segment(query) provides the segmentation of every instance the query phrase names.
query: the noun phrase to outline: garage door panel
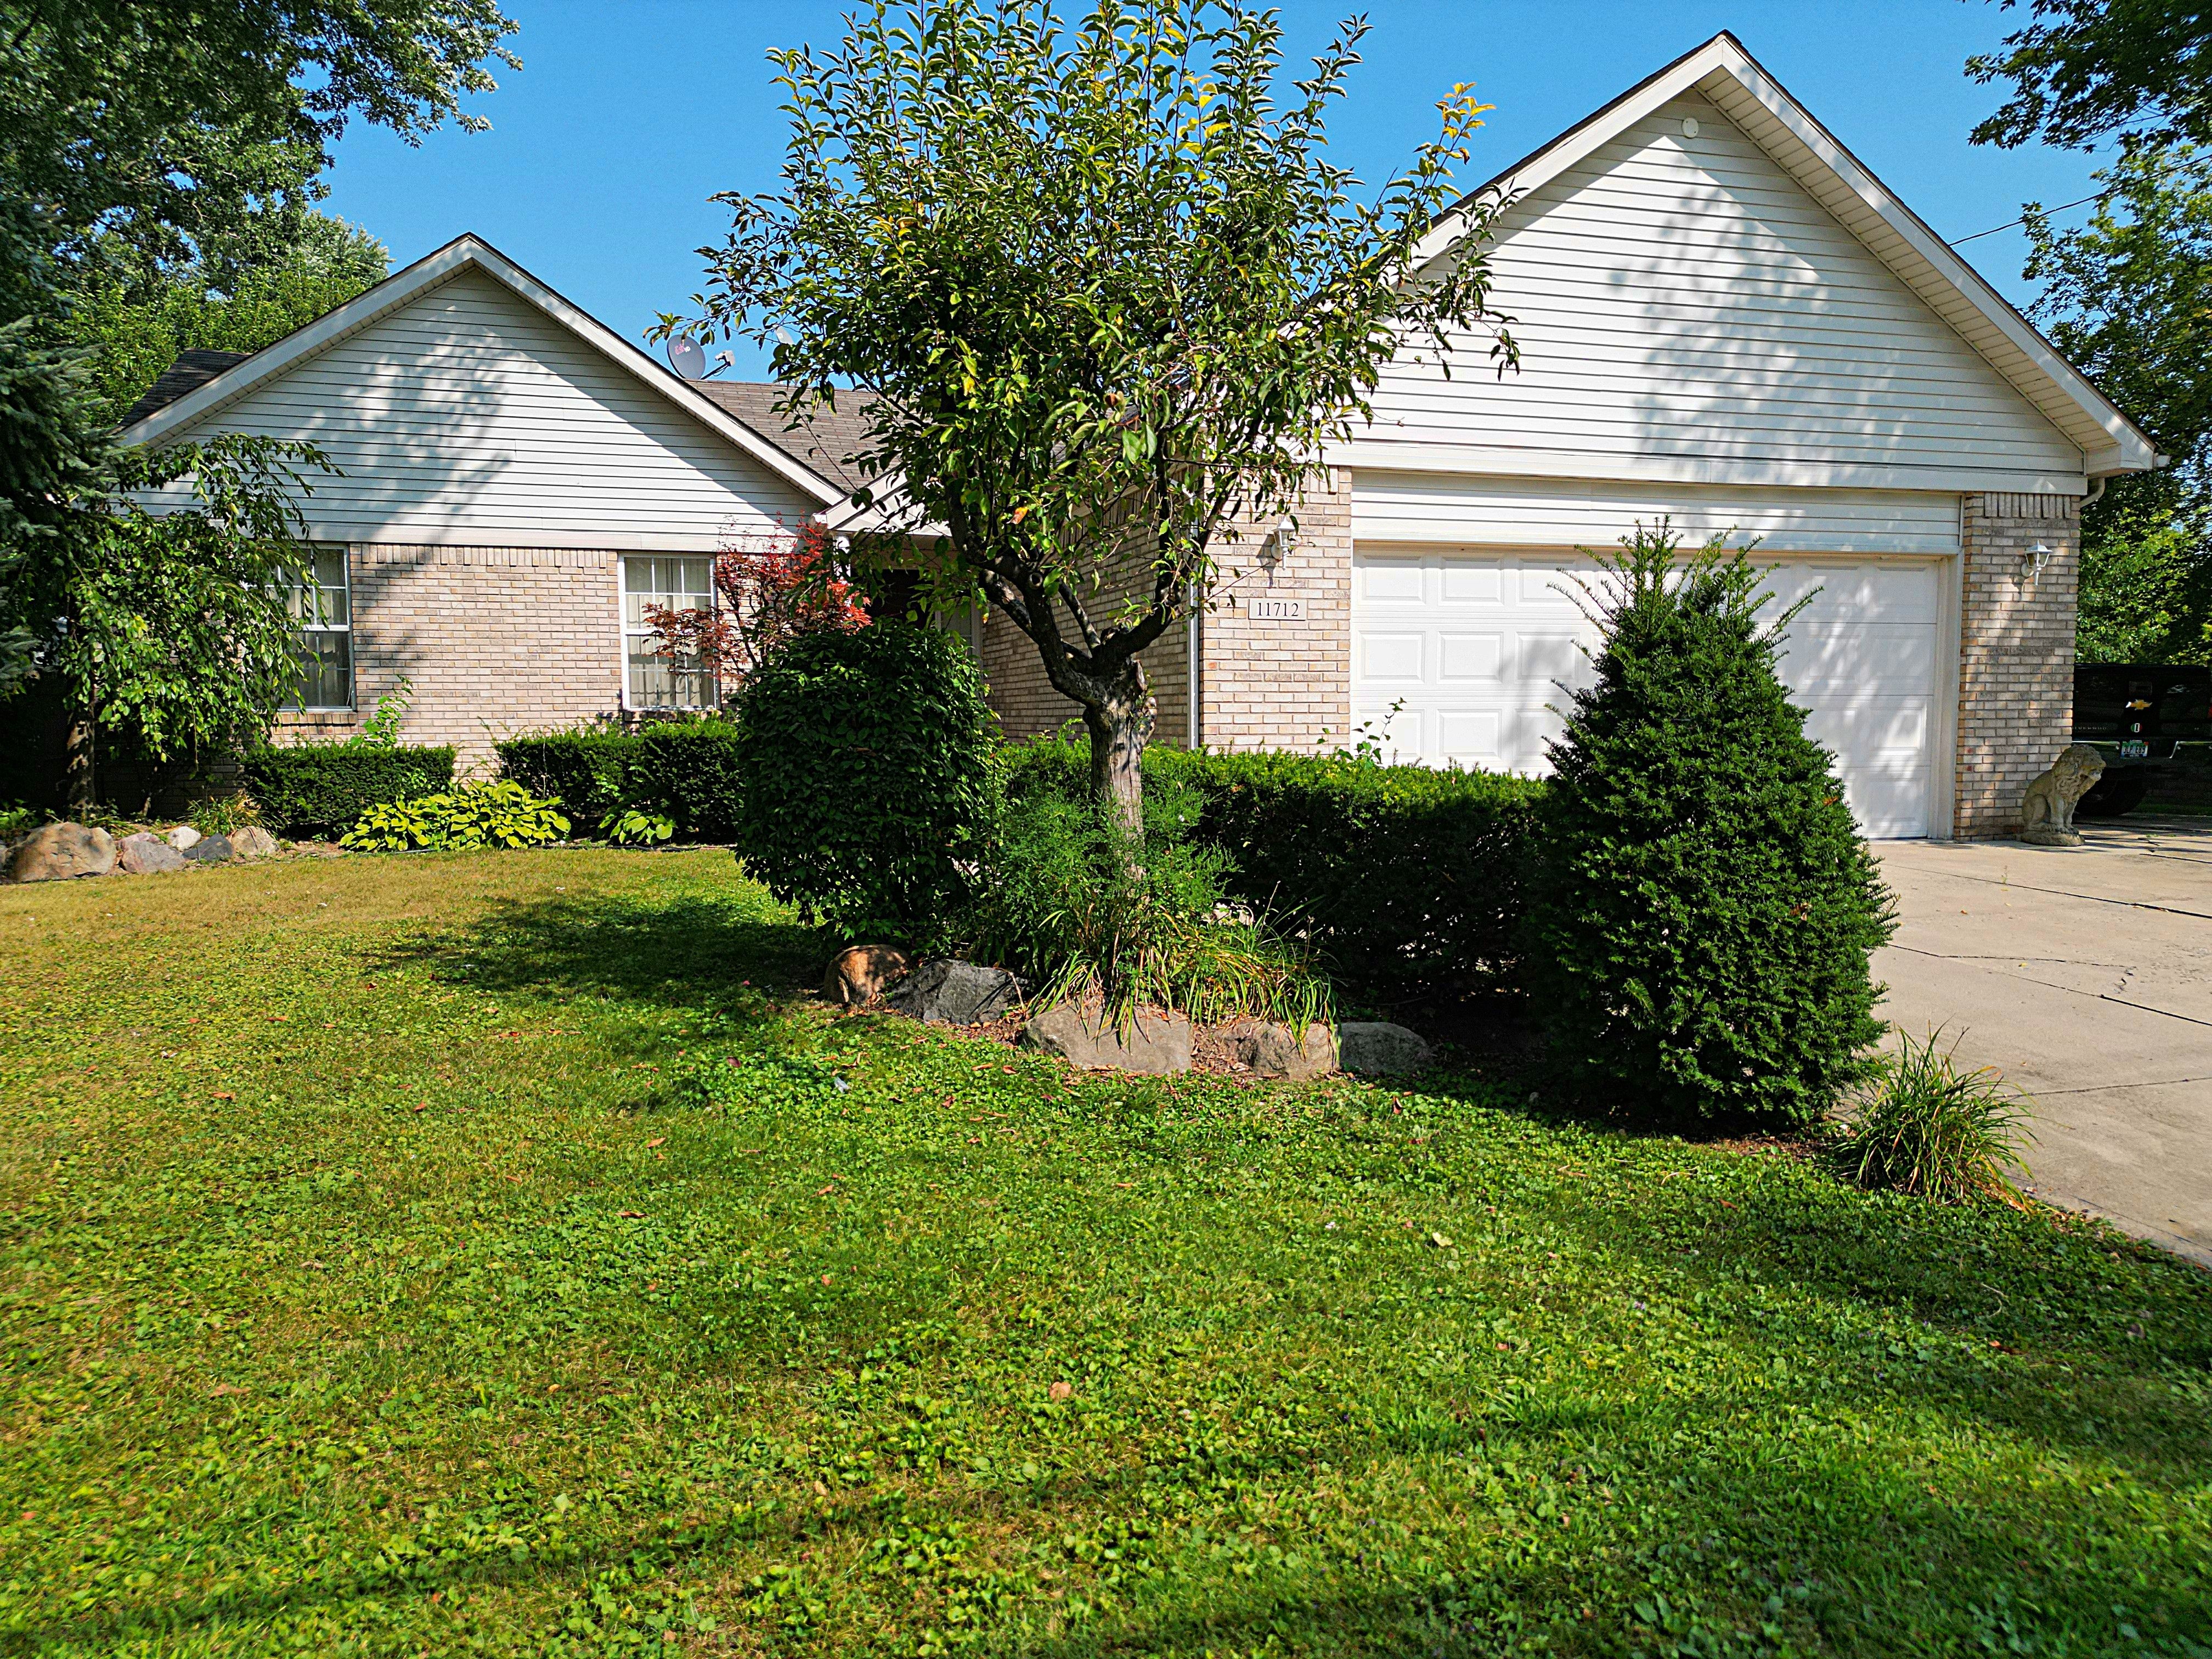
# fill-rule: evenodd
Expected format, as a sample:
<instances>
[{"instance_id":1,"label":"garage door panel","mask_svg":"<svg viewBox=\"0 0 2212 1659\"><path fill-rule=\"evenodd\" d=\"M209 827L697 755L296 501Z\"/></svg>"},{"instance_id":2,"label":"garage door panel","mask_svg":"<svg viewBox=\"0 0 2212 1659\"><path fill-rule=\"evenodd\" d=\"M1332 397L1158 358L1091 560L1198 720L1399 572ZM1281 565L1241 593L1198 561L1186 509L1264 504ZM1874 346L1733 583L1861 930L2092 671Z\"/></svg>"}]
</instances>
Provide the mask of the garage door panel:
<instances>
[{"instance_id":1,"label":"garage door panel","mask_svg":"<svg viewBox=\"0 0 2212 1659\"><path fill-rule=\"evenodd\" d=\"M1370 556L1357 553L1353 719L1382 736L1393 759L1540 774L1548 770L1547 744L1560 736L1572 691L1594 683L1595 668L1582 647L1595 645L1598 634L1582 610L1612 592L1613 583L1590 562L1506 553ZM1812 737L1832 751L1863 832L1874 836L1924 836L1929 828L1942 575L1935 562L1813 558L1760 565L1778 606L1813 596L1790 626L1778 666Z\"/></svg>"},{"instance_id":2,"label":"garage door panel","mask_svg":"<svg viewBox=\"0 0 2212 1659\"><path fill-rule=\"evenodd\" d=\"M1875 627L1856 628L1838 624L1795 624L1778 659L1778 672L1785 684L1803 697L1833 692L1855 692L1923 697L1934 682L1935 646L1933 628Z\"/></svg>"},{"instance_id":3,"label":"garage door panel","mask_svg":"<svg viewBox=\"0 0 2212 1659\"><path fill-rule=\"evenodd\" d=\"M1439 635L1438 679L1446 684L1473 681L1496 682L1500 680L1504 661L1504 635L1498 632L1479 633L1444 632Z\"/></svg>"},{"instance_id":4,"label":"garage door panel","mask_svg":"<svg viewBox=\"0 0 2212 1659\"><path fill-rule=\"evenodd\" d=\"M1416 686L1422 684L1425 635L1415 632L1391 633L1363 630L1356 636L1359 649L1355 670L1364 680L1379 684Z\"/></svg>"},{"instance_id":5,"label":"garage door panel","mask_svg":"<svg viewBox=\"0 0 2212 1659\"><path fill-rule=\"evenodd\" d=\"M1418 558L1379 558L1359 565L1358 594L1364 601L1380 604L1407 603L1419 605L1424 596L1424 562Z\"/></svg>"}]
</instances>

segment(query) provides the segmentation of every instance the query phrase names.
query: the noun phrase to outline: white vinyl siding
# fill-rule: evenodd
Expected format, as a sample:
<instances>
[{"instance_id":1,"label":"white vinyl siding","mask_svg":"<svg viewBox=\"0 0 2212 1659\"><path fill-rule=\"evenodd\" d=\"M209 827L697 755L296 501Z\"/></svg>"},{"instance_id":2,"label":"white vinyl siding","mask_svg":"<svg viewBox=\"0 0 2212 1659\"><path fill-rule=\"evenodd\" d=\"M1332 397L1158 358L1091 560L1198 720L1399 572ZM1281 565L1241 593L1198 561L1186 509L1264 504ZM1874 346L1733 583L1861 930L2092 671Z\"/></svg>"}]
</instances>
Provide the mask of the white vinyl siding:
<instances>
[{"instance_id":1,"label":"white vinyl siding","mask_svg":"<svg viewBox=\"0 0 2212 1659\"><path fill-rule=\"evenodd\" d=\"M1596 629L1587 614L1604 580L1586 555L1361 546L1354 558L1352 720L1382 735L1389 759L1540 775L1549 769L1546 744L1560 734L1571 692L1591 684ZM1778 670L1796 703L1808 711L1807 732L1837 756L1847 797L1864 834L1879 838L1929 835L1935 809L1943 621L1942 565L1938 560L1798 556L1760 562L1778 605L1812 598L1790 626Z\"/></svg>"},{"instance_id":2,"label":"white vinyl siding","mask_svg":"<svg viewBox=\"0 0 2212 1659\"><path fill-rule=\"evenodd\" d=\"M633 710L696 709L713 707L718 699L713 677L694 659L680 660L659 649L646 614L649 609L712 611L716 606L712 580L714 561L708 556L625 555L623 559L623 611L626 706Z\"/></svg>"},{"instance_id":3,"label":"white vinyl siding","mask_svg":"<svg viewBox=\"0 0 2212 1659\"><path fill-rule=\"evenodd\" d=\"M795 489L489 277L467 270L179 430L179 440L250 432L315 442L344 476L319 477L303 508L313 535L331 541L714 551L726 532L797 523L814 508Z\"/></svg>"},{"instance_id":4,"label":"white vinyl siding","mask_svg":"<svg viewBox=\"0 0 2212 1659\"><path fill-rule=\"evenodd\" d=\"M1684 478L1929 489L2006 488L2001 475L2018 474L2025 489L2081 470L2081 453L1896 276L1710 103L1688 96L1670 102L1508 210L1492 252L1495 306L1510 316L1522 367L1500 379L1486 365L1486 340L1463 340L1448 380L1430 354L1411 343L1388 368L1373 399L1375 422L1355 447L1358 465L1389 466L1389 451L1443 445L1468 455L1470 471L1649 477L1671 464Z\"/></svg>"},{"instance_id":5,"label":"white vinyl siding","mask_svg":"<svg viewBox=\"0 0 2212 1659\"><path fill-rule=\"evenodd\" d=\"M1755 543L1765 552L1833 552L1948 556L1960 550L1960 496L1948 493L1678 485L1361 471L1354 475L1352 532L1363 540L1522 547L1611 549L1639 523L1655 525L1664 518L1686 545L1698 545L1715 534L1729 534L1732 545Z\"/></svg>"}]
</instances>

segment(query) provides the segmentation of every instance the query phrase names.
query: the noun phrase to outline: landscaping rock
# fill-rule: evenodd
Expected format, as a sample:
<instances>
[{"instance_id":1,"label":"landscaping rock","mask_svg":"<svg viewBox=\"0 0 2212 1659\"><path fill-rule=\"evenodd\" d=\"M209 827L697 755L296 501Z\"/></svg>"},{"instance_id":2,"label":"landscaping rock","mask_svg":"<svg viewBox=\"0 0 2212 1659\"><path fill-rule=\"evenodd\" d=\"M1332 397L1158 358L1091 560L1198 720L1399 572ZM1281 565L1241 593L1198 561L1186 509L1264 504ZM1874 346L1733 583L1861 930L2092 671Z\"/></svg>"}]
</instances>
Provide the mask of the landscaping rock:
<instances>
[{"instance_id":1,"label":"landscaping rock","mask_svg":"<svg viewBox=\"0 0 2212 1659\"><path fill-rule=\"evenodd\" d=\"M43 826L16 844L8 858L5 878L9 882L23 883L106 875L115 867L117 854L113 838L103 830L70 822Z\"/></svg>"},{"instance_id":2,"label":"landscaping rock","mask_svg":"<svg viewBox=\"0 0 2212 1659\"><path fill-rule=\"evenodd\" d=\"M848 948L832 961L824 975L823 996L834 1004L842 1006L861 1006L874 1003L909 972L910 963L903 953L889 945L868 945Z\"/></svg>"},{"instance_id":3,"label":"landscaping rock","mask_svg":"<svg viewBox=\"0 0 2212 1659\"><path fill-rule=\"evenodd\" d=\"M182 855L189 863L211 865L232 862L235 855L228 836L201 837L182 851Z\"/></svg>"},{"instance_id":4,"label":"landscaping rock","mask_svg":"<svg viewBox=\"0 0 2212 1659\"><path fill-rule=\"evenodd\" d=\"M183 854L161 837L143 830L124 837L118 844L117 864L121 872L131 874L161 873L184 870L186 862Z\"/></svg>"},{"instance_id":5,"label":"landscaping rock","mask_svg":"<svg viewBox=\"0 0 2212 1659\"><path fill-rule=\"evenodd\" d=\"M1334 1031L1326 1023L1312 1022L1304 1028L1303 1038L1288 1025L1247 1018L1225 1028L1222 1035L1230 1041L1237 1058L1256 1075L1301 1083L1336 1071L1338 1064Z\"/></svg>"},{"instance_id":6,"label":"landscaping rock","mask_svg":"<svg viewBox=\"0 0 2212 1659\"><path fill-rule=\"evenodd\" d=\"M1127 1030L1118 1030L1102 1016L1088 1015L1072 1004L1061 1004L1030 1019L1020 1036L1022 1045L1090 1069L1110 1069L1158 1076L1189 1071L1191 1062L1192 1027L1185 1016L1141 1010Z\"/></svg>"},{"instance_id":7,"label":"landscaping rock","mask_svg":"<svg viewBox=\"0 0 2212 1659\"><path fill-rule=\"evenodd\" d=\"M1344 1071L1364 1076L1422 1071L1431 1064L1431 1051L1427 1042L1407 1027L1383 1022L1349 1022L1338 1026L1339 1062Z\"/></svg>"},{"instance_id":8,"label":"landscaping rock","mask_svg":"<svg viewBox=\"0 0 2212 1659\"><path fill-rule=\"evenodd\" d=\"M1000 1018L1020 1000L1020 982L1006 970L947 959L924 961L889 993L887 1000L895 1012L921 1022L966 1026L984 1024Z\"/></svg>"},{"instance_id":9,"label":"landscaping rock","mask_svg":"<svg viewBox=\"0 0 2212 1659\"><path fill-rule=\"evenodd\" d=\"M187 823L171 827L165 834L164 838L172 848L181 853L186 851L204 839L200 831Z\"/></svg>"},{"instance_id":10,"label":"landscaping rock","mask_svg":"<svg viewBox=\"0 0 2212 1659\"><path fill-rule=\"evenodd\" d=\"M247 825L230 832L226 838L229 842L234 857L243 860L258 860L275 856L279 850L275 837L267 830L258 826Z\"/></svg>"}]
</instances>

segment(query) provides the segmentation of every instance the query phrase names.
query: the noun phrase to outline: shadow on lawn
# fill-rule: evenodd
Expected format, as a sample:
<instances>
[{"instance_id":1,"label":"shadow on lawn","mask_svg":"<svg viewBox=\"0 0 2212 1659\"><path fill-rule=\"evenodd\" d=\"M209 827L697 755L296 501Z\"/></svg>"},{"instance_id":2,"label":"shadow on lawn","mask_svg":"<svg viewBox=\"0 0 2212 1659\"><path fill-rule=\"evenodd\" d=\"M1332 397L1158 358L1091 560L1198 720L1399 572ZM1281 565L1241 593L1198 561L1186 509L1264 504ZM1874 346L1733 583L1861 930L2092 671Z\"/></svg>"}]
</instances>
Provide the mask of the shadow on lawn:
<instances>
[{"instance_id":1,"label":"shadow on lawn","mask_svg":"<svg viewBox=\"0 0 2212 1659\"><path fill-rule=\"evenodd\" d=\"M623 1000L691 1008L747 1001L745 989L788 994L815 983L830 948L822 932L789 920L761 916L754 905L686 895L664 902L617 896L568 900L500 902L464 929L424 936L397 945L380 959L384 969L426 965L440 979L481 989L554 995L592 994Z\"/></svg>"}]
</instances>

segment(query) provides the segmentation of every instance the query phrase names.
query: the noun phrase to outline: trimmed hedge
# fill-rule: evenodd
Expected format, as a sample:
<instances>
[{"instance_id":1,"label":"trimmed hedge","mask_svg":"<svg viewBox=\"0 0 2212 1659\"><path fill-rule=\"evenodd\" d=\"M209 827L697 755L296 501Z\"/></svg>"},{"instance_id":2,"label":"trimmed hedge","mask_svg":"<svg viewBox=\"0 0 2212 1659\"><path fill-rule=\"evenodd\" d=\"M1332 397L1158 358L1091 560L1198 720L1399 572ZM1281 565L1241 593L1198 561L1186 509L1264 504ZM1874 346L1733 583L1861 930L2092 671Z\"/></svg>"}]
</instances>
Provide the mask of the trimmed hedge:
<instances>
[{"instance_id":1,"label":"trimmed hedge","mask_svg":"<svg viewBox=\"0 0 2212 1659\"><path fill-rule=\"evenodd\" d=\"M635 732L576 732L547 733L508 739L495 745L503 774L538 795L560 799L580 835L592 835L608 814L627 805L660 806L675 820L679 839L724 842L735 837L738 810L738 771L735 761L736 729L726 720L708 720L653 723Z\"/></svg>"},{"instance_id":2,"label":"trimmed hedge","mask_svg":"<svg viewBox=\"0 0 2212 1659\"><path fill-rule=\"evenodd\" d=\"M349 826L369 806L436 793L451 785L456 753L451 746L358 747L339 742L261 747L243 757L241 780L267 825L289 832L334 833Z\"/></svg>"},{"instance_id":3,"label":"trimmed hedge","mask_svg":"<svg viewBox=\"0 0 2212 1659\"><path fill-rule=\"evenodd\" d=\"M1226 852L1237 866L1231 887L1239 898L1313 943L1341 988L1382 1004L1396 1005L1514 983L1517 940L1533 882L1534 810L1546 786L1522 777L1279 753L1211 754L1148 748L1146 776L1188 786L1203 801L1198 838ZM1073 795L1088 787L1088 750L1085 743L1042 739L1006 750L1009 795L1043 787Z\"/></svg>"}]
</instances>

